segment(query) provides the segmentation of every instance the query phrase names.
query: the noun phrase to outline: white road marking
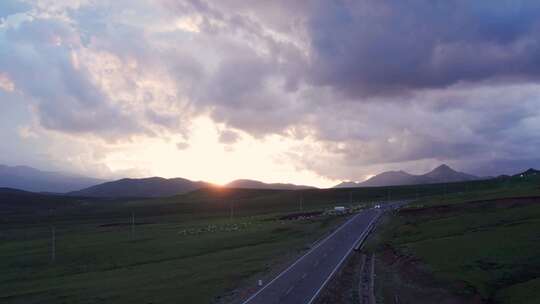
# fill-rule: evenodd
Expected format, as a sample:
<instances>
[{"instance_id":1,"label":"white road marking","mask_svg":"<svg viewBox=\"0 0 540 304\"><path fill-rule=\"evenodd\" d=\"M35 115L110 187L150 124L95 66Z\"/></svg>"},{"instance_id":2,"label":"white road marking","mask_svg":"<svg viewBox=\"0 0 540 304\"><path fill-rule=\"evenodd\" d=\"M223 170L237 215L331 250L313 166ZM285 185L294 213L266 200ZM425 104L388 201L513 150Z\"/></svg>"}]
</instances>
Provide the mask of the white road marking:
<instances>
[{"instance_id":1,"label":"white road marking","mask_svg":"<svg viewBox=\"0 0 540 304\"><path fill-rule=\"evenodd\" d=\"M339 268L344 261L349 255L350 253L354 248L356 244L357 243L363 238L370 229L369 229L373 222L377 219L380 214L377 214L370 222L366 227L359 238L355 241L351 247L336 266L317 291L313 296L308 302L307 304L311 304L314 301L325 286Z\"/></svg>"},{"instance_id":2,"label":"white road marking","mask_svg":"<svg viewBox=\"0 0 540 304\"><path fill-rule=\"evenodd\" d=\"M241 304L247 304L261 292L286 273L302 260L307 256L313 252L319 247L332 237L338 232L348 225L355 219L363 213L364 212L360 212L354 216L328 236L312 248L305 254L297 260L272 280L270 282L260 289L245 301Z\"/></svg>"},{"instance_id":3,"label":"white road marking","mask_svg":"<svg viewBox=\"0 0 540 304\"><path fill-rule=\"evenodd\" d=\"M294 288L294 286L293 286L289 288L285 294L286 295L288 295Z\"/></svg>"}]
</instances>

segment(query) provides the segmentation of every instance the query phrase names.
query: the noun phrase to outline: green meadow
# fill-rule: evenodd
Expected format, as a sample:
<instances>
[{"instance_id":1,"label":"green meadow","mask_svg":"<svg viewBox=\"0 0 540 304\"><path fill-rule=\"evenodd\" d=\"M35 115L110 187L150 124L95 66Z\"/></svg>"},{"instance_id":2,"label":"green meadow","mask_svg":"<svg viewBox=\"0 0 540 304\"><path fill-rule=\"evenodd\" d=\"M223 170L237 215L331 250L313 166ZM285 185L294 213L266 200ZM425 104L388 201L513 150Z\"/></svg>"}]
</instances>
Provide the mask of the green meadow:
<instances>
[{"instance_id":1,"label":"green meadow","mask_svg":"<svg viewBox=\"0 0 540 304\"><path fill-rule=\"evenodd\" d=\"M393 216L387 218L368 247L382 257L380 265L381 275L377 281L378 286L378 298L381 303L394 303L396 295L401 295L403 302L415 298L417 303L428 303L434 299L443 298L447 291L463 301L481 301L487 303L538 303L540 285L540 181L537 176L521 179L515 178L506 182L504 186L492 189L473 192L431 197L416 201ZM393 258L388 258L390 252Z\"/></svg>"},{"instance_id":2,"label":"green meadow","mask_svg":"<svg viewBox=\"0 0 540 304\"><path fill-rule=\"evenodd\" d=\"M266 280L289 263L316 241L344 221L347 217L327 214L311 218L283 220L282 216L296 213L329 210L338 205L363 208L389 200L419 199L410 210L441 202L456 204L473 198L498 196L498 192L514 191L513 195L526 195L531 186L523 182L503 179L461 183L392 187L341 189L318 189L295 191L232 189L206 189L168 198L117 200L99 200L76 197L57 197L11 193L0 200L0 303L230 303L242 297L261 279ZM467 287L489 298L497 288L501 299L511 298L522 290L535 290L533 278L516 270L512 275L532 279L507 286L500 283L508 278L508 269L531 265L540 254L540 250L532 240L540 211L533 205L502 213L489 209L470 209L465 215L458 211L446 216L400 215L390 225L389 242L398 249L419 256L432 266L435 274L443 279L467 281ZM441 257L449 248L454 248L449 264ZM507 234L512 236L510 242L499 241ZM494 269L481 269L498 262ZM486 244L479 247L476 237ZM520 255L508 254L519 249ZM511 224L500 226L502 220ZM497 257L494 263L488 256Z\"/></svg>"},{"instance_id":3,"label":"green meadow","mask_svg":"<svg viewBox=\"0 0 540 304\"><path fill-rule=\"evenodd\" d=\"M276 220L274 216L255 216L251 217L198 219L191 220L168 218L166 222L160 222L160 217L138 218L133 230L127 217L124 224L114 225L115 221L88 221L83 224L55 223L56 259L52 261L52 243L50 227L31 226L4 231L0 249L0 302L6 303L209 303L230 292L241 283L252 284L256 279L256 274L263 274L283 261L288 256L294 256L305 249L306 244L313 242L331 228L342 221L343 217L324 217L311 220L283 221Z\"/></svg>"}]
</instances>

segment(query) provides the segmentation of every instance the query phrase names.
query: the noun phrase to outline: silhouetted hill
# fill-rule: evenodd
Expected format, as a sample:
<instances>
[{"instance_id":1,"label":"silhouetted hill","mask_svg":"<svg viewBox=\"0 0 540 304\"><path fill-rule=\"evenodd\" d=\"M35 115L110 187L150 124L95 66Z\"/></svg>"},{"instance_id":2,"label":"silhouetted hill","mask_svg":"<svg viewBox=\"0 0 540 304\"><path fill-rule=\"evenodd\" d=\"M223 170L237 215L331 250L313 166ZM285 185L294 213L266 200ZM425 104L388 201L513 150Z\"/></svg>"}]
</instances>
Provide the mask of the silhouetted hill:
<instances>
[{"instance_id":1,"label":"silhouetted hill","mask_svg":"<svg viewBox=\"0 0 540 304\"><path fill-rule=\"evenodd\" d=\"M536 176L540 176L540 170L536 170L536 169L531 168L523 172L519 173L513 176L516 177L521 177Z\"/></svg>"},{"instance_id":2,"label":"silhouetted hill","mask_svg":"<svg viewBox=\"0 0 540 304\"><path fill-rule=\"evenodd\" d=\"M75 203L75 198L57 195L52 195L36 193L15 189L9 188L0 188L0 213L7 213L15 211L42 211L52 209L59 207L64 207L71 203L71 204Z\"/></svg>"},{"instance_id":3,"label":"silhouetted hill","mask_svg":"<svg viewBox=\"0 0 540 304\"><path fill-rule=\"evenodd\" d=\"M86 197L100 197L104 198L131 197L163 197L176 195L185 193L202 188L212 186L211 184L204 182L190 180L182 178L175 178L167 179L159 177L153 177L149 178L133 179L128 178L104 183L77 191L70 192L69 195L74 195Z\"/></svg>"},{"instance_id":4,"label":"silhouetted hill","mask_svg":"<svg viewBox=\"0 0 540 304\"><path fill-rule=\"evenodd\" d=\"M239 179L229 183L224 186L229 188L250 189L264 189L287 190L311 189L314 189L315 187L308 186L280 183L264 183L259 181L246 179Z\"/></svg>"},{"instance_id":5,"label":"silhouetted hill","mask_svg":"<svg viewBox=\"0 0 540 304\"><path fill-rule=\"evenodd\" d=\"M62 193L76 190L88 187L103 182L103 180L65 173L57 172L42 171L31 167L23 166L10 166L0 165L0 187L15 188L35 192L43 192Z\"/></svg>"},{"instance_id":6,"label":"silhouetted hill","mask_svg":"<svg viewBox=\"0 0 540 304\"><path fill-rule=\"evenodd\" d=\"M432 180L431 182L453 182L464 181L475 180L479 178L473 175L461 172L456 171L451 168L445 164L443 164L430 172L423 175L422 176Z\"/></svg>"},{"instance_id":7,"label":"silhouetted hill","mask_svg":"<svg viewBox=\"0 0 540 304\"><path fill-rule=\"evenodd\" d=\"M403 171L388 171L377 175L361 183L360 182L360 186L365 187L384 186L391 185L402 185L419 184L430 183L430 179L423 176L413 175Z\"/></svg>"},{"instance_id":8,"label":"silhouetted hill","mask_svg":"<svg viewBox=\"0 0 540 304\"><path fill-rule=\"evenodd\" d=\"M476 180L480 178L466 173L456 171L444 164L423 175L415 175L402 171L387 171L372 177L366 181L358 183L352 182L344 182L335 186L335 188L362 187L373 187L397 185L410 185L421 184L440 183L464 181Z\"/></svg>"}]
</instances>

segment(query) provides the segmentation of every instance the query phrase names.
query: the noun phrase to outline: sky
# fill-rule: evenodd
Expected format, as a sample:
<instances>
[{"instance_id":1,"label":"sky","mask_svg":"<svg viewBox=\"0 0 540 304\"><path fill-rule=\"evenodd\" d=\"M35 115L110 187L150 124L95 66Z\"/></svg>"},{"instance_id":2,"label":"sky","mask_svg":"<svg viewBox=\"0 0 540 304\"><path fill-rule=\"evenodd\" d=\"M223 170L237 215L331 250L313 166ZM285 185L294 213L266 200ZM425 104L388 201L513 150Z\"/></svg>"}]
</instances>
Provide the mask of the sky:
<instances>
[{"instance_id":1,"label":"sky","mask_svg":"<svg viewBox=\"0 0 540 304\"><path fill-rule=\"evenodd\" d=\"M240 177L272 182L288 182L326 187L343 180L360 181L384 170L402 170L421 174L443 163L463 171L484 176L515 172L540 165L540 1L503 0L499 1L439 0L274 1L138 0L1 0L0 11L0 164L27 165L46 170L64 171L104 178L155 176L178 177L224 183Z\"/></svg>"}]
</instances>

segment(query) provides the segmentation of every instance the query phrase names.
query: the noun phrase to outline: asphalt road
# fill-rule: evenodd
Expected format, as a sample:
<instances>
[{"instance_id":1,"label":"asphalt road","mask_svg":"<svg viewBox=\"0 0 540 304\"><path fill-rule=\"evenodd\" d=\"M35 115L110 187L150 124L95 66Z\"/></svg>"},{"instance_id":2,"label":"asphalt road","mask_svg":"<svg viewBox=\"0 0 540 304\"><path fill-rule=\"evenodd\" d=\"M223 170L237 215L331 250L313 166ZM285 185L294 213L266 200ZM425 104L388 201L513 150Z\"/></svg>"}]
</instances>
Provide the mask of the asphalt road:
<instances>
[{"instance_id":1,"label":"asphalt road","mask_svg":"<svg viewBox=\"0 0 540 304\"><path fill-rule=\"evenodd\" d=\"M332 277L354 248L355 244L367 236L369 228L384 211L384 209L369 209L355 215L329 236L318 243L314 247L266 285L262 287L242 304L269 304L273 303L290 304L304 304L313 303L326 284Z\"/></svg>"}]
</instances>

